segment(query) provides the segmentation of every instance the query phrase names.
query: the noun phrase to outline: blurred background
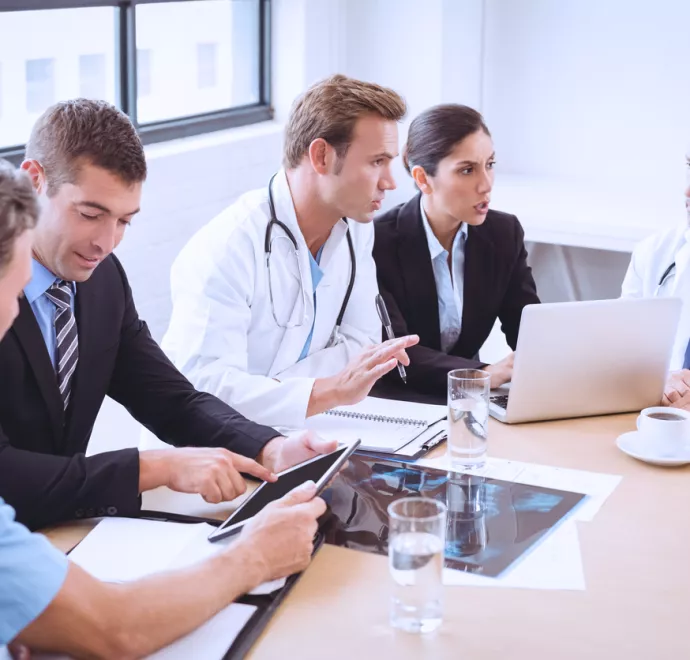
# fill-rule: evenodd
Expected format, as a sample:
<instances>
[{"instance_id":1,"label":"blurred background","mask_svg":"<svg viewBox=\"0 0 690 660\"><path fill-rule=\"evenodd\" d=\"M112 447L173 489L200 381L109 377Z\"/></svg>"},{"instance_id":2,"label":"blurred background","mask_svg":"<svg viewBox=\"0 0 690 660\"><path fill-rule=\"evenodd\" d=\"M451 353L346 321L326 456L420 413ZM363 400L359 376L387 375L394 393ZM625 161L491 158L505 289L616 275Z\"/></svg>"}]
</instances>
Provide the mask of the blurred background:
<instances>
[{"instance_id":1,"label":"blurred background","mask_svg":"<svg viewBox=\"0 0 690 660\"><path fill-rule=\"evenodd\" d=\"M410 112L401 129L401 146L410 120L423 109L441 102L460 102L481 110L494 137L498 162L492 207L516 214L523 223L540 296L546 301L617 297L633 245L648 234L684 220L685 156L690 144L690 2L686 0L281 0L70 0L0 0L0 154L20 163L24 143L37 116L53 102L77 96L108 99L130 114L145 141L150 170L141 211L117 251L130 277L138 309L160 341L170 315L169 270L173 259L191 235L244 191L264 186L281 163L282 127L294 98L313 82L337 72L391 86L406 98ZM412 196L412 182L397 162L398 189L387 197L386 208ZM495 332L482 354L489 360L507 351L500 335Z\"/></svg>"}]
</instances>

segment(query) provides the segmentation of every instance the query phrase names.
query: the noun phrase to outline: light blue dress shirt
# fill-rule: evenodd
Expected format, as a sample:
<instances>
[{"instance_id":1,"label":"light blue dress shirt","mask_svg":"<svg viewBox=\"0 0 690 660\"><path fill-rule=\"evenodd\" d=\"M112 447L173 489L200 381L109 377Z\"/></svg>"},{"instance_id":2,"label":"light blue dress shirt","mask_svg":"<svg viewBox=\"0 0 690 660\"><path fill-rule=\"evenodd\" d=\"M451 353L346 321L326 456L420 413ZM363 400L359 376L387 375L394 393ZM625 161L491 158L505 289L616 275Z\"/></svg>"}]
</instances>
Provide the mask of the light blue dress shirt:
<instances>
[{"instance_id":1,"label":"light blue dress shirt","mask_svg":"<svg viewBox=\"0 0 690 660\"><path fill-rule=\"evenodd\" d=\"M316 290L324 275L323 271L320 267L320 261L324 246L322 246L317 252L316 257L313 256L309 250L310 269L313 287L314 316L311 328L299 358L298 362L304 359L308 356L312 340L316 316Z\"/></svg>"},{"instance_id":2,"label":"light blue dress shirt","mask_svg":"<svg viewBox=\"0 0 690 660\"><path fill-rule=\"evenodd\" d=\"M30 533L28 529L15 521L15 510L0 499L0 657L3 657L3 647L16 637L22 630L39 616L55 597L63 584L68 570L68 558L53 547L43 536Z\"/></svg>"},{"instance_id":3,"label":"light blue dress shirt","mask_svg":"<svg viewBox=\"0 0 690 660\"><path fill-rule=\"evenodd\" d=\"M54 369L56 361L56 341L54 321L57 307L49 300L45 293L57 279L55 275L36 260L32 258L32 278L24 289L24 294L33 311L44 339ZM73 294L71 305L74 314L74 296Z\"/></svg>"},{"instance_id":4,"label":"light blue dress shirt","mask_svg":"<svg viewBox=\"0 0 690 660\"><path fill-rule=\"evenodd\" d=\"M437 293L441 337L440 341L443 352L449 353L457 341L461 333L462 325L465 249L468 230L466 222L462 224L460 229L456 234L452 247L452 278L448 260L448 251L444 249L434 234L429 222L425 211L422 197L420 204L422 219L431 258Z\"/></svg>"}]
</instances>

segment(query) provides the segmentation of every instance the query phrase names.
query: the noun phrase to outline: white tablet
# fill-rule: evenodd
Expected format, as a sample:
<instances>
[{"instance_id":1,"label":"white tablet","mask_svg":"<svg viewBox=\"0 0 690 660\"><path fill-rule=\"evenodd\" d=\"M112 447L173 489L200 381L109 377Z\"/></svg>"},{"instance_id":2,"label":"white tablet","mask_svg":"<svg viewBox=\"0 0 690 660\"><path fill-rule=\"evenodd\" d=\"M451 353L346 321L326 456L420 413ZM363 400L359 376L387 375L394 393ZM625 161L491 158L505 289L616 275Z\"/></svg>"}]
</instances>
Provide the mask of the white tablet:
<instances>
[{"instance_id":1,"label":"white tablet","mask_svg":"<svg viewBox=\"0 0 690 660\"><path fill-rule=\"evenodd\" d=\"M231 514L223 524L212 532L207 539L212 542L216 542L240 531L244 523L260 512L266 505L282 497L301 484L309 480L314 481L319 494L361 443L359 439L352 444L340 447L330 454L318 456L280 473L276 482L265 482L259 486L239 508Z\"/></svg>"}]
</instances>

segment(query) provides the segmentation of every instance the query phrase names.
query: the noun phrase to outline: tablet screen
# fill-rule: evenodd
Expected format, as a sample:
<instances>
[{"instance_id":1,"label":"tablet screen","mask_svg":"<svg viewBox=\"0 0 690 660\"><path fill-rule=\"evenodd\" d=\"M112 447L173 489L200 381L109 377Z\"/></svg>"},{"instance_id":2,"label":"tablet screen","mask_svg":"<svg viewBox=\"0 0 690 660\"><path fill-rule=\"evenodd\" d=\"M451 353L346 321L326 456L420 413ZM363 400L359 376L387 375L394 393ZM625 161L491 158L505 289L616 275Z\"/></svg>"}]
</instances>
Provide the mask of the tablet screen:
<instances>
[{"instance_id":1,"label":"tablet screen","mask_svg":"<svg viewBox=\"0 0 690 660\"><path fill-rule=\"evenodd\" d=\"M345 446L329 454L319 457L280 475L277 481L272 483L266 482L260 486L250 498L217 529L211 534L211 538L216 538L229 527L245 522L257 514L268 504L282 497L292 490L306 481L311 480L318 484L319 480L341 459L346 452L351 453L351 447Z\"/></svg>"}]
</instances>

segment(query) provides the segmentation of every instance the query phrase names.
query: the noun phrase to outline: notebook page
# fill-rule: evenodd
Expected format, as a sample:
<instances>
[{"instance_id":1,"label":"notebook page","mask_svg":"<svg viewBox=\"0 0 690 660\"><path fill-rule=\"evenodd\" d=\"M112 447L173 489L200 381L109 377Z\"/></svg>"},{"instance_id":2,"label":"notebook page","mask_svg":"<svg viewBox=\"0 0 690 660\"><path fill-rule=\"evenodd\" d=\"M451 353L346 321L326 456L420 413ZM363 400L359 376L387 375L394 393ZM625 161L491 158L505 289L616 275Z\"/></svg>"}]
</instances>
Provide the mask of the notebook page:
<instances>
[{"instance_id":1,"label":"notebook page","mask_svg":"<svg viewBox=\"0 0 690 660\"><path fill-rule=\"evenodd\" d=\"M356 405L338 407L333 411L312 417L307 420L307 428L326 438L333 439L346 443L359 439L363 450L393 453L416 438L430 425L446 417L447 411L445 406L404 402L373 397L368 397ZM390 418L394 420L411 420L424 423L419 425L408 424L401 421L381 421L379 417Z\"/></svg>"},{"instance_id":2,"label":"notebook page","mask_svg":"<svg viewBox=\"0 0 690 660\"><path fill-rule=\"evenodd\" d=\"M385 399L374 397L367 397L362 401L353 405L336 407L336 411L356 413L364 415L374 415L394 418L419 420L424 422L428 425L447 416L447 407L443 405L426 404Z\"/></svg>"},{"instance_id":3,"label":"notebook page","mask_svg":"<svg viewBox=\"0 0 690 660\"><path fill-rule=\"evenodd\" d=\"M392 424L362 419L341 417L332 415L321 414L307 419L307 428L314 431L326 439L334 439L340 442L350 444L357 439L361 440L360 448L375 451L394 451L408 443L423 431L425 427L400 424Z\"/></svg>"}]
</instances>

